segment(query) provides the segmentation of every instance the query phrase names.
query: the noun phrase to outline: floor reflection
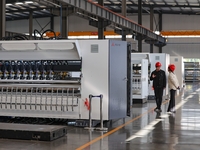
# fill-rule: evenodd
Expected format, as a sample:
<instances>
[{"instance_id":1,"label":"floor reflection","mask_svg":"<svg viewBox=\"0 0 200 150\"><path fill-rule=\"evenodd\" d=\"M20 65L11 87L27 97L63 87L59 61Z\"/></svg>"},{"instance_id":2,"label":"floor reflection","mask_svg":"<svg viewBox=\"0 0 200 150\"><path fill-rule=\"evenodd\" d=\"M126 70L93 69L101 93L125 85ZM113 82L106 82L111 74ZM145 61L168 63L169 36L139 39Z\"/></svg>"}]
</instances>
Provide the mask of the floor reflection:
<instances>
[{"instance_id":1,"label":"floor reflection","mask_svg":"<svg viewBox=\"0 0 200 150\"><path fill-rule=\"evenodd\" d=\"M60 150L65 149L74 150L79 147L85 144L88 145L83 149L88 150L134 150L132 149L142 150L199 150L200 144L199 145L200 129L200 83L191 83L186 85L185 89L176 97L176 105L182 102L185 102L184 105L179 107L176 113L168 115L166 111L169 103L162 105L163 112L159 113L154 112L153 109L155 106L155 102L156 101L152 100L145 104L141 104L133 105L132 116L127 118L118 120L114 120L111 122L107 122L107 127L108 125L110 131L119 127L125 123L123 122L128 122L138 117L138 118L131 122L120 128L114 132L109 134L105 132L91 131L86 130L82 128L70 127L66 136L51 142L28 141L10 140L0 139L0 150L8 149L10 150L19 149L28 150L32 149L43 150ZM137 137L129 142L124 141L139 131L144 129L147 130L143 136ZM147 126L157 119L158 121L156 124L148 129ZM185 98L189 96L191 96L186 102ZM92 143L86 144L91 141L93 141ZM144 114L140 117L139 117L141 114Z\"/></svg>"}]
</instances>

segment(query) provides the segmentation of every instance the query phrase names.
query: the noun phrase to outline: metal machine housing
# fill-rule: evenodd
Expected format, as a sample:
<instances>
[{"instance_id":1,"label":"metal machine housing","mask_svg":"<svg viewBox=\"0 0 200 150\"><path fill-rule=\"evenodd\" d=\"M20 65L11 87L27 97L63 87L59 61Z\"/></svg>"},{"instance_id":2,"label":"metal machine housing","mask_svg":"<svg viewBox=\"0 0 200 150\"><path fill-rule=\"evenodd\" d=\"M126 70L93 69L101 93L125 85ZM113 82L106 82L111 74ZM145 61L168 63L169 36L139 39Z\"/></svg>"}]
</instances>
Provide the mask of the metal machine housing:
<instances>
[{"instance_id":1,"label":"metal machine housing","mask_svg":"<svg viewBox=\"0 0 200 150\"><path fill-rule=\"evenodd\" d=\"M90 94L96 95L103 94L103 120L117 119L126 117L127 107L126 89L127 67L126 69L127 59L127 43L123 41L103 40L61 40L55 41L0 41L0 60L1 64L0 95L0 112L1 116L37 117L44 118L84 119L88 119L88 110L86 104L87 99ZM94 99L92 103L92 119L96 119L99 120L100 114L99 107L100 103L98 99Z\"/></svg>"}]
</instances>

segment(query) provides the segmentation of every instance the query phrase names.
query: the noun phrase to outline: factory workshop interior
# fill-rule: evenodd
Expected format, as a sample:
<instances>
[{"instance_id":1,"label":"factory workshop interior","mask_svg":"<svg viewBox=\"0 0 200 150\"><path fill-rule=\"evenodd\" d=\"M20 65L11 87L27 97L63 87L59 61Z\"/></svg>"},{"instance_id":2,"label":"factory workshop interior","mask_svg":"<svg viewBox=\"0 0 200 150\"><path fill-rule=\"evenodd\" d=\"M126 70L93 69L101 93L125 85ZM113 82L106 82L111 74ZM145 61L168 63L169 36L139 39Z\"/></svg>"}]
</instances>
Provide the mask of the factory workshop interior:
<instances>
[{"instance_id":1,"label":"factory workshop interior","mask_svg":"<svg viewBox=\"0 0 200 150\"><path fill-rule=\"evenodd\" d=\"M195 0L0 0L0 136L0 150L136 150L199 150L200 124L199 118L200 112L200 32L200 0ZM161 108L157 109L155 93L154 83L151 79L151 73L159 66L165 72L166 82L161 99ZM168 112L168 106L174 101L169 84L170 74L176 75L178 82L175 92L175 105L172 112ZM175 66L171 71L169 66Z\"/></svg>"}]
</instances>

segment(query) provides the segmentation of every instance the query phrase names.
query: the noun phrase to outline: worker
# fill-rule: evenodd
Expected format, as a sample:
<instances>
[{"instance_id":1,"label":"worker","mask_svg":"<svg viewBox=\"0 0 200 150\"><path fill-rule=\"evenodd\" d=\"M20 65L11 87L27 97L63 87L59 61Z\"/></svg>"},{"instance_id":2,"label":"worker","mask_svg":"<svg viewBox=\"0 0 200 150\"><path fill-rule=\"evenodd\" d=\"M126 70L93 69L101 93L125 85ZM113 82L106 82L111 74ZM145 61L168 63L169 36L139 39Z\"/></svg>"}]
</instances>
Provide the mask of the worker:
<instances>
[{"instance_id":1,"label":"worker","mask_svg":"<svg viewBox=\"0 0 200 150\"><path fill-rule=\"evenodd\" d=\"M170 100L167 112L171 113L175 113L175 108L174 110L175 104L175 95L177 88L178 90L180 89L179 86L178 80L174 72L175 68L175 65L174 64L170 64L168 67L168 71L169 73L168 78L168 82L170 93Z\"/></svg>"},{"instance_id":2,"label":"worker","mask_svg":"<svg viewBox=\"0 0 200 150\"><path fill-rule=\"evenodd\" d=\"M161 70L161 63L159 62L158 61L155 65L156 69L157 70L155 70L151 73L150 80L153 80L153 86L155 97L157 107L153 110L157 112L162 112L161 108L163 95L163 91L166 87L166 75L165 71Z\"/></svg>"}]
</instances>

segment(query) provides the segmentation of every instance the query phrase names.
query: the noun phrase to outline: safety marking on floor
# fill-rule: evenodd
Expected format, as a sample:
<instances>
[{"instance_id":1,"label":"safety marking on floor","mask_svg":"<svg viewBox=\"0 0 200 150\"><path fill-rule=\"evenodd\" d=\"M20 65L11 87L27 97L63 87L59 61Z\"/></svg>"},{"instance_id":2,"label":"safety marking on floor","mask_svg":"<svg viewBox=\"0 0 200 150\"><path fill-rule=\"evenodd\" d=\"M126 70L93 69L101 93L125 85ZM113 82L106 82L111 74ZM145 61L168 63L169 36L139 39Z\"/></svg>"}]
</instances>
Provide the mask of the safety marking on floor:
<instances>
[{"instance_id":1,"label":"safety marking on floor","mask_svg":"<svg viewBox=\"0 0 200 150\"><path fill-rule=\"evenodd\" d=\"M168 116L168 114L164 114L159 117L161 118L167 118Z\"/></svg>"},{"instance_id":2,"label":"safety marking on floor","mask_svg":"<svg viewBox=\"0 0 200 150\"><path fill-rule=\"evenodd\" d=\"M157 119L155 120L148 125L146 126L141 130L140 130L133 135L124 141L128 142L138 137L143 137L152 131L155 127L154 126L159 122L163 120L164 119Z\"/></svg>"},{"instance_id":3,"label":"safety marking on floor","mask_svg":"<svg viewBox=\"0 0 200 150\"><path fill-rule=\"evenodd\" d=\"M83 145L76 149L77 150L81 150L91 145L104 138L110 135L119 130L125 126L139 119L145 115L153 111L155 107L150 109L149 110L142 114L128 121L124 124L121 125L110 131L106 133L101 136L98 137ZM188 100L188 99L193 97L193 95L190 95L184 99L186 103ZM163 102L163 106L164 105L170 100L166 100ZM162 118L166 118L166 114L165 114L160 117ZM156 120L155 122L151 122L151 124L154 124L154 126L156 122L157 125Z\"/></svg>"},{"instance_id":4,"label":"safety marking on floor","mask_svg":"<svg viewBox=\"0 0 200 150\"><path fill-rule=\"evenodd\" d=\"M195 91L199 92L200 90L200 88Z\"/></svg>"},{"instance_id":5,"label":"safety marking on floor","mask_svg":"<svg viewBox=\"0 0 200 150\"><path fill-rule=\"evenodd\" d=\"M191 98L195 95L191 95L187 96L184 100L185 101L189 101L187 100Z\"/></svg>"},{"instance_id":6,"label":"safety marking on floor","mask_svg":"<svg viewBox=\"0 0 200 150\"><path fill-rule=\"evenodd\" d=\"M153 121L148 125L146 126L142 129L137 132L136 133L125 140L127 142L129 142L134 139L138 137L143 137L150 133L155 127L154 126L159 123L159 122L165 120L163 119L157 119ZM187 97L186 96L185 101L182 101L177 104L176 103L175 110L176 110L178 109L185 104L188 100L188 99L193 97L193 95L191 95ZM167 113L162 115L161 114L160 118L168 118L169 115Z\"/></svg>"},{"instance_id":7,"label":"safety marking on floor","mask_svg":"<svg viewBox=\"0 0 200 150\"><path fill-rule=\"evenodd\" d=\"M196 93L197 92L193 92L192 94L191 92L191 95L195 95Z\"/></svg>"},{"instance_id":8,"label":"safety marking on floor","mask_svg":"<svg viewBox=\"0 0 200 150\"><path fill-rule=\"evenodd\" d=\"M145 115L150 113L151 112L155 109L155 108L156 107L152 108L140 115L130 120L123 124L108 132L104 134L103 135L98 137L83 145L76 149L77 150L81 150L87 147L100 140L110 135L124 127L129 124L139 119ZM164 106L168 101L169 100L165 100L163 103Z\"/></svg>"}]
</instances>

